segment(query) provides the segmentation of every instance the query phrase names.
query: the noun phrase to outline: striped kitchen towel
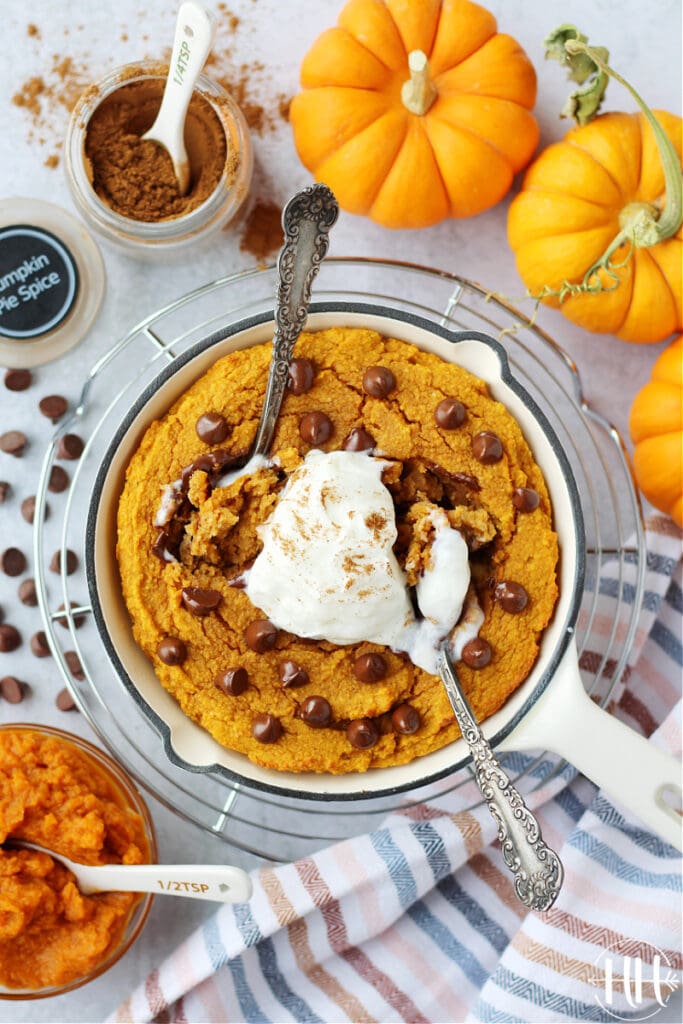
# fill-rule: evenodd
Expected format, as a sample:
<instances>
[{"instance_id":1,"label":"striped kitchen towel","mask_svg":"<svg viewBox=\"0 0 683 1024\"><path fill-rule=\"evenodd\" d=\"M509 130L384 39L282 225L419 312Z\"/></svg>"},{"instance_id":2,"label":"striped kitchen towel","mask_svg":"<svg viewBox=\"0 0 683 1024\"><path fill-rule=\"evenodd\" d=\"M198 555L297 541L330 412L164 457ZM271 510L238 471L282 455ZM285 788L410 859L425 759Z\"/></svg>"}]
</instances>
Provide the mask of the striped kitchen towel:
<instances>
[{"instance_id":1,"label":"striped kitchen towel","mask_svg":"<svg viewBox=\"0 0 683 1024\"><path fill-rule=\"evenodd\" d=\"M148 977L115 1013L115 1021L202 1022L437 1022L508 1021L528 1022L642 1020L667 1000L681 973L681 859L676 851L643 828L568 765L552 776L529 757L516 755L515 767L532 766L542 783L527 798L539 816L546 839L561 854L566 878L556 905L547 913L527 913L516 899L497 844L493 822L485 808L460 810L452 793L437 803L396 810L376 832L338 843L293 864L253 871L254 894L248 905L224 906ZM682 585L681 534L661 516L648 523L648 571L641 623L614 710L632 727L651 736L651 741L676 754L681 752ZM607 573L599 585L606 623L614 591Z\"/></svg>"}]
</instances>

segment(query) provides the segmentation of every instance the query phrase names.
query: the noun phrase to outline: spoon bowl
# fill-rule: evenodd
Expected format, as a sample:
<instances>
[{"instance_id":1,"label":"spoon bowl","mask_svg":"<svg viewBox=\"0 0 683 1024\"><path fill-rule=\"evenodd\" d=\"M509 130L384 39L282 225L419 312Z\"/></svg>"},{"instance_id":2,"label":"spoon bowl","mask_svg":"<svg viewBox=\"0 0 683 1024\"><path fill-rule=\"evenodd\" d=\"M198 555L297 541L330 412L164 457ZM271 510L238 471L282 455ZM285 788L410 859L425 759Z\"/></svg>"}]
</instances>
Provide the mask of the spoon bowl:
<instances>
[{"instance_id":1,"label":"spoon bowl","mask_svg":"<svg viewBox=\"0 0 683 1024\"><path fill-rule=\"evenodd\" d=\"M37 844L21 839L13 839L6 844L12 848L25 848L49 854L52 858L60 863L75 876L80 891L85 895L107 891L147 892L158 894L166 894L225 903L245 902L251 897L252 887L250 876L243 870L235 866L224 865L166 864L143 864L137 865L109 864L100 866L84 865Z\"/></svg>"}]
</instances>

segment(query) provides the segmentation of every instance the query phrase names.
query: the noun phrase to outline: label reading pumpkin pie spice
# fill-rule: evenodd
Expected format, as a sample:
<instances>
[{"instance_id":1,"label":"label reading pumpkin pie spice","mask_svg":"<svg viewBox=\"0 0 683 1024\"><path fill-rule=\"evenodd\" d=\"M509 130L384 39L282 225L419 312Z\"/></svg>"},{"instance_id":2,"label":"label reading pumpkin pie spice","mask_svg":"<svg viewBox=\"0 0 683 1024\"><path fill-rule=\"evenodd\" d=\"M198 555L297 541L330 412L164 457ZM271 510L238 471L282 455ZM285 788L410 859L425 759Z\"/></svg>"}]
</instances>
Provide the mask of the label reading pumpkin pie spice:
<instances>
[{"instance_id":1,"label":"label reading pumpkin pie spice","mask_svg":"<svg viewBox=\"0 0 683 1024\"><path fill-rule=\"evenodd\" d=\"M44 229L18 223L0 229L0 336L16 339L32 339L55 329L71 312L78 293L79 281L76 264L70 251L56 236Z\"/></svg>"}]
</instances>

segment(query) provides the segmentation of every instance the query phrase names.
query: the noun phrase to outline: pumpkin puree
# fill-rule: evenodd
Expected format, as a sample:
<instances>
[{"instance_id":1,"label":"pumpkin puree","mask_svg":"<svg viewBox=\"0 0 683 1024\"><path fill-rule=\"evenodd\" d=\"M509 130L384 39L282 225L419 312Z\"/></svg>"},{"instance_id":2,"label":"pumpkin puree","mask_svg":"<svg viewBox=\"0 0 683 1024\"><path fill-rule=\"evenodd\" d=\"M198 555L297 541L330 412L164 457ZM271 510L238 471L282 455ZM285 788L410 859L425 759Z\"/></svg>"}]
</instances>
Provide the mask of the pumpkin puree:
<instances>
[{"instance_id":1,"label":"pumpkin puree","mask_svg":"<svg viewBox=\"0 0 683 1024\"><path fill-rule=\"evenodd\" d=\"M69 742L28 729L0 730L0 843L10 838L31 840L71 859L87 864L142 863L149 859L149 847L140 817L129 808L123 793L93 759ZM139 895L134 893L106 892L84 897L78 890L73 874L46 853L17 849L1 849L0 854L0 984L9 989L38 989L61 985L89 974L118 945Z\"/></svg>"}]
</instances>

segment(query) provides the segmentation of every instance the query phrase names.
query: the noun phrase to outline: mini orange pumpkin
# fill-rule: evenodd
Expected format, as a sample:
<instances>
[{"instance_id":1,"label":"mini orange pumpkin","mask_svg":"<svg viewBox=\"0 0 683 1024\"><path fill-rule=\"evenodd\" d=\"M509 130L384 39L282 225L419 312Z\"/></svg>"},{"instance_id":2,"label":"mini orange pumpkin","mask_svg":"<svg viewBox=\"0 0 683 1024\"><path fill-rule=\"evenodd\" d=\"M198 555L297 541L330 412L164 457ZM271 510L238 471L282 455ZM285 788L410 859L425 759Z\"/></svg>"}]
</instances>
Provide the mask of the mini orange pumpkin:
<instances>
[{"instance_id":1,"label":"mini orange pumpkin","mask_svg":"<svg viewBox=\"0 0 683 1024\"><path fill-rule=\"evenodd\" d=\"M631 409L629 427L634 446L633 462L637 482L645 497L657 508L670 515L679 526L683 527L683 334L658 356L652 370L651 379L637 395Z\"/></svg>"},{"instance_id":2,"label":"mini orange pumpkin","mask_svg":"<svg viewBox=\"0 0 683 1024\"><path fill-rule=\"evenodd\" d=\"M303 163L335 192L341 207L391 228L424 227L448 217L469 217L493 206L508 192L516 172L527 164L538 143L538 126L530 112L536 96L536 74L526 54L510 36L498 33L495 17L469 0L350 0L340 13L337 26L322 33L304 58L301 70L302 91L293 100L290 113L296 147Z\"/></svg>"}]
</instances>

